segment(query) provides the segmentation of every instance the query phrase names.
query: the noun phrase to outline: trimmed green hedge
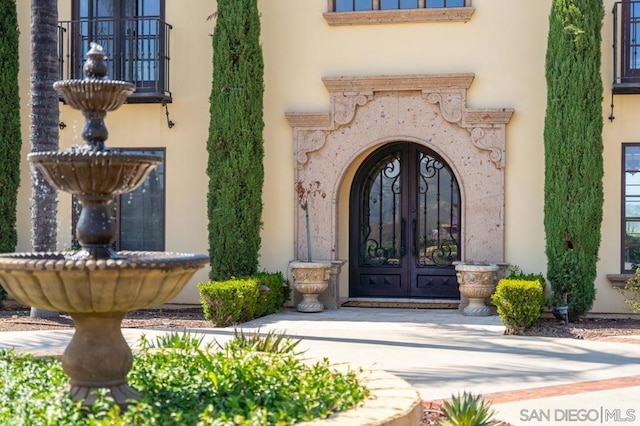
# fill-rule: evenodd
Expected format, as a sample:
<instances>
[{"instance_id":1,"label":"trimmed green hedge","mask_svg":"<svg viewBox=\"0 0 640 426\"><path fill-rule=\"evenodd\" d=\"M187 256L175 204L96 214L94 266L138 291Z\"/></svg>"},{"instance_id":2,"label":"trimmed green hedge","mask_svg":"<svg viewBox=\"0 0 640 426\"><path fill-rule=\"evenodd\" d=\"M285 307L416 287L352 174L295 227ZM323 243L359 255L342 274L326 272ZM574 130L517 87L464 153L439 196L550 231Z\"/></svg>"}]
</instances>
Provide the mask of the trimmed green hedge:
<instances>
[{"instance_id":1,"label":"trimmed green hedge","mask_svg":"<svg viewBox=\"0 0 640 426\"><path fill-rule=\"evenodd\" d=\"M545 303L544 289L538 280L522 280L505 278L500 280L495 292L491 298L496 307L503 324L507 327L506 334L517 334L535 324L539 317L542 309Z\"/></svg>"},{"instance_id":2,"label":"trimmed green hedge","mask_svg":"<svg viewBox=\"0 0 640 426\"><path fill-rule=\"evenodd\" d=\"M221 281L215 281L197 284L205 318L214 322L216 326L221 327L248 321L262 316L281 311L284 307L284 303L289 296L289 287L285 285L285 281L281 272L275 273L259 273L248 277Z\"/></svg>"}]
</instances>

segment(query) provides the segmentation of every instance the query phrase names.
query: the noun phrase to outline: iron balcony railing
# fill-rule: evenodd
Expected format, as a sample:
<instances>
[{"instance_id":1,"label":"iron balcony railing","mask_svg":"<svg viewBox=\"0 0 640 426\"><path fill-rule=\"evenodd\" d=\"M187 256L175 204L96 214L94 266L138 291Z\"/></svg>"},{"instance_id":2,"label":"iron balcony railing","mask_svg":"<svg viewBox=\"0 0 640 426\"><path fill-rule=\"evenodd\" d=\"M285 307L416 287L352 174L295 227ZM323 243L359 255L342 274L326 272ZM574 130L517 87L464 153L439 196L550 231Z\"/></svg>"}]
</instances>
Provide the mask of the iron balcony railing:
<instances>
[{"instance_id":1,"label":"iron balcony railing","mask_svg":"<svg viewBox=\"0 0 640 426\"><path fill-rule=\"evenodd\" d=\"M170 77L170 34L172 26L157 18L133 18L129 19L90 19L59 22L59 67L60 79L84 79L82 68L91 42L99 43L107 54L108 78L130 82L136 85L136 92L128 98L128 102L160 103L171 102Z\"/></svg>"},{"instance_id":2,"label":"iron balcony railing","mask_svg":"<svg viewBox=\"0 0 640 426\"><path fill-rule=\"evenodd\" d=\"M636 94L640 93L640 1L623 0L615 3L612 11L613 17L613 94Z\"/></svg>"}]
</instances>

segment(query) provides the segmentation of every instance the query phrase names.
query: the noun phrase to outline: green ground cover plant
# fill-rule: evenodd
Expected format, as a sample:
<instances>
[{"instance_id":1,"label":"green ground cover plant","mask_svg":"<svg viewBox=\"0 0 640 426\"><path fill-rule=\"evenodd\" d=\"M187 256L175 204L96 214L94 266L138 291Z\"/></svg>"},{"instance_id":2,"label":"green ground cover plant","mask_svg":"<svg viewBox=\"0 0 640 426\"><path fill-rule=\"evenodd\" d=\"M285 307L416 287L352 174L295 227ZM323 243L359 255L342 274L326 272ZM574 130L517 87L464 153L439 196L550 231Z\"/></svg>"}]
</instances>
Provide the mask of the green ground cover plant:
<instances>
[{"instance_id":1,"label":"green ground cover plant","mask_svg":"<svg viewBox=\"0 0 640 426\"><path fill-rule=\"evenodd\" d=\"M304 363L294 351L256 352L254 344L238 344L237 339L219 349L212 345L203 347L201 339L185 334L173 334L152 342L142 338L141 349L134 357L133 367L128 377L129 384L142 393L142 400L121 411L108 396L101 394L91 410L84 409L65 392L67 380L60 363L53 358L41 359L5 351L0 353L0 424L8 426L21 425L55 426L150 425L287 425L323 417L351 408L367 397L368 390L357 382L357 372L340 373L332 368L326 359L312 364ZM278 348L295 347L287 338L279 338Z\"/></svg>"}]
</instances>

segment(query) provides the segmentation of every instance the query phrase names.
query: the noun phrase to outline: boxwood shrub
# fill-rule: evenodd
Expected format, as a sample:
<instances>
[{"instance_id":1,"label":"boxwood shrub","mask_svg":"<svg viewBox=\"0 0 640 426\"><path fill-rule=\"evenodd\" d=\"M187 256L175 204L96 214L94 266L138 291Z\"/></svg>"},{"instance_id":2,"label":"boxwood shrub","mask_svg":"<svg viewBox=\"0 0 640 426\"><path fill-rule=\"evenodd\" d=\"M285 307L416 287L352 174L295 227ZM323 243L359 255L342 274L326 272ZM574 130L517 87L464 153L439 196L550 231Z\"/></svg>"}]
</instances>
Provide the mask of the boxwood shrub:
<instances>
[{"instance_id":1,"label":"boxwood shrub","mask_svg":"<svg viewBox=\"0 0 640 426\"><path fill-rule=\"evenodd\" d=\"M524 273L520 267L516 265L514 265L509 268L509 273L507 278L514 280L534 281L538 281L544 293L546 286L546 281L544 275L540 273Z\"/></svg>"},{"instance_id":2,"label":"boxwood shrub","mask_svg":"<svg viewBox=\"0 0 640 426\"><path fill-rule=\"evenodd\" d=\"M500 280L494 294L491 298L503 323L507 327L506 334L519 334L524 330L531 327L539 318L542 308L545 303L545 297L543 289L538 280L521 280L506 278Z\"/></svg>"},{"instance_id":3,"label":"boxwood shrub","mask_svg":"<svg viewBox=\"0 0 640 426\"><path fill-rule=\"evenodd\" d=\"M289 289L285 282L283 276L280 272L270 273L265 272L242 278L219 281L214 281L198 284L199 292L205 318L215 323L219 328L246 321L280 311L284 308L284 303L289 295Z\"/></svg>"}]
</instances>

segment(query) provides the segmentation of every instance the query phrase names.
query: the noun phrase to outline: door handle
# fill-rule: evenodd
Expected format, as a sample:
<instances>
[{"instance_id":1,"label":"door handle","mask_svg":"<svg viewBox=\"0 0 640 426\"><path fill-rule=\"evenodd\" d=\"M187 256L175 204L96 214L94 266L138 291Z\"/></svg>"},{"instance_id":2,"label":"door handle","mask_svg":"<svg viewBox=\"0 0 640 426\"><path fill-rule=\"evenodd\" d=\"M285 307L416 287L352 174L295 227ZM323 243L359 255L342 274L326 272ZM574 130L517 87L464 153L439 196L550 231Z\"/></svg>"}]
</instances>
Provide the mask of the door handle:
<instances>
[{"instance_id":1,"label":"door handle","mask_svg":"<svg viewBox=\"0 0 640 426\"><path fill-rule=\"evenodd\" d=\"M412 254L414 257L416 256L418 251L417 230L417 222L415 218L412 221L412 237L413 241L412 248Z\"/></svg>"},{"instance_id":2,"label":"door handle","mask_svg":"<svg viewBox=\"0 0 640 426\"><path fill-rule=\"evenodd\" d=\"M405 256L406 252L406 223L405 219L401 219L401 223L400 248L400 257L401 257Z\"/></svg>"}]
</instances>

